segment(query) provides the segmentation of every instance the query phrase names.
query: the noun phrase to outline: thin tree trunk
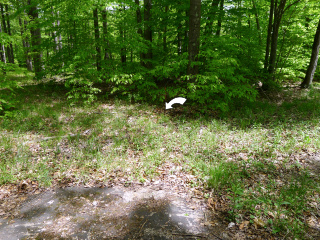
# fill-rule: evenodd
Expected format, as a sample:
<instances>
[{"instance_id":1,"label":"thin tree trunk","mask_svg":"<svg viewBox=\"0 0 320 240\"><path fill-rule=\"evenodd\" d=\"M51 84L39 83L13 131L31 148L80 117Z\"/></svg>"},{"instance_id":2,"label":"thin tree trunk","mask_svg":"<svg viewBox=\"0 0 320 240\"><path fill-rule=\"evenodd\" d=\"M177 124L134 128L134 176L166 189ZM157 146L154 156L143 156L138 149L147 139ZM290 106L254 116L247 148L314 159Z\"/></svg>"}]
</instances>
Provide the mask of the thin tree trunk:
<instances>
[{"instance_id":1,"label":"thin tree trunk","mask_svg":"<svg viewBox=\"0 0 320 240\"><path fill-rule=\"evenodd\" d=\"M10 37L11 35L11 28L9 16L9 11L8 6L9 5L5 4L6 17L7 23L7 31L9 32L7 32ZM14 64L14 55L13 46L11 42L9 46L10 52L10 57L9 62L13 64Z\"/></svg>"},{"instance_id":2,"label":"thin tree trunk","mask_svg":"<svg viewBox=\"0 0 320 240\"><path fill-rule=\"evenodd\" d=\"M105 45L104 52L104 60L106 60L110 59L109 52L108 53L109 49L109 45L108 30L107 12L106 8L102 10L102 14L103 28L103 32L104 38L103 36L104 42L104 47Z\"/></svg>"},{"instance_id":3,"label":"thin tree trunk","mask_svg":"<svg viewBox=\"0 0 320 240\"><path fill-rule=\"evenodd\" d=\"M267 70L268 68L269 59L270 51L270 47L272 32L273 17L274 11L274 0L271 0L270 7L269 17L268 30L267 37L266 50L265 54L264 69Z\"/></svg>"},{"instance_id":4,"label":"thin tree trunk","mask_svg":"<svg viewBox=\"0 0 320 240\"><path fill-rule=\"evenodd\" d=\"M138 6L136 6L137 8L136 12L137 22L138 28L137 32L139 36L143 37L143 32L141 26L142 21L142 17L141 13L139 0L135 0L135 4ZM142 66L143 64L143 57L144 57L142 53L140 52L139 51L140 63Z\"/></svg>"},{"instance_id":5,"label":"thin tree trunk","mask_svg":"<svg viewBox=\"0 0 320 240\"><path fill-rule=\"evenodd\" d=\"M201 8L201 0L190 0L190 5L189 26L189 44L188 49L189 55L188 74L191 75L196 75L198 72L198 65L194 64L197 62L198 58L200 42L200 38Z\"/></svg>"},{"instance_id":6,"label":"thin tree trunk","mask_svg":"<svg viewBox=\"0 0 320 240\"><path fill-rule=\"evenodd\" d=\"M261 33L261 29L259 20L258 11L256 7L255 0L252 0L254 14L255 16L256 23L258 34L259 43L260 45L262 44Z\"/></svg>"},{"instance_id":7,"label":"thin tree trunk","mask_svg":"<svg viewBox=\"0 0 320 240\"><path fill-rule=\"evenodd\" d=\"M320 45L320 18L319 21L314 39L313 45L312 48L312 52L310 61L306 74L304 81L301 84L301 88L308 88L312 83L315 71L317 67L319 53Z\"/></svg>"},{"instance_id":8,"label":"thin tree trunk","mask_svg":"<svg viewBox=\"0 0 320 240\"><path fill-rule=\"evenodd\" d=\"M30 17L31 25L30 29L31 37L31 43L33 47L33 57L34 67L35 77L38 79L42 78L41 77L42 65L41 48L40 50L41 38L41 32L40 27L36 26L38 18L38 12L36 4L32 0L28 0L29 9L28 14Z\"/></svg>"},{"instance_id":9,"label":"thin tree trunk","mask_svg":"<svg viewBox=\"0 0 320 240\"><path fill-rule=\"evenodd\" d=\"M120 26L120 30L121 44L122 45L121 48L121 62L124 66L125 65L127 60L126 51L125 44L126 38L126 34L124 28L123 30L123 26ZM122 22L121 24L123 24Z\"/></svg>"},{"instance_id":10,"label":"thin tree trunk","mask_svg":"<svg viewBox=\"0 0 320 240\"><path fill-rule=\"evenodd\" d=\"M52 36L54 40L55 45L53 49L54 49L54 51L58 52L59 50L59 46L57 34L56 27L56 23L54 19L53 24L53 29L54 29L52 33ZM51 7L52 11L52 16L54 17L53 7Z\"/></svg>"},{"instance_id":11,"label":"thin tree trunk","mask_svg":"<svg viewBox=\"0 0 320 240\"><path fill-rule=\"evenodd\" d=\"M284 11L285 8L286 0L280 0L280 2L278 6L277 4L277 0L276 0L275 4L274 13L274 20L272 32L271 43L270 57L269 66L268 72L274 76L275 70L276 61L277 53L277 48L278 36L280 25Z\"/></svg>"},{"instance_id":12,"label":"thin tree trunk","mask_svg":"<svg viewBox=\"0 0 320 240\"><path fill-rule=\"evenodd\" d=\"M101 69L101 56L100 39L99 27L98 16L98 10L96 7L93 11L94 23L95 42L96 48L96 65L97 71L100 71Z\"/></svg>"},{"instance_id":13,"label":"thin tree trunk","mask_svg":"<svg viewBox=\"0 0 320 240\"><path fill-rule=\"evenodd\" d=\"M185 12L186 17L184 34L183 49L183 53L189 52L188 51L188 41L189 25L189 10L188 8Z\"/></svg>"},{"instance_id":14,"label":"thin tree trunk","mask_svg":"<svg viewBox=\"0 0 320 240\"><path fill-rule=\"evenodd\" d=\"M168 6L165 6L165 20L164 27L163 42L163 47L164 53L167 53L167 23L168 19L167 16L169 8Z\"/></svg>"},{"instance_id":15,"label":"thin tree trunk","mask_svg":"<svg viewBox=\"0 0 320 240\"><path fill-rule=\"evenodd\" d=\"M219 0L212 0L211 6L209 12L209 14L206 21L205 30L205 34L208 35L213 33L213 25L214 19L218 10Z\"/></svg>"},{"instance_id":16,"label":"thin tree trunk","mask_svg":"<svg viewBox=\"0 0 320 240\"><path fill-rule=\"evenodd\" d=\"M152 37L151 20L152 16L151 15L152 4L152 0L144 0L144 38L147 43L148 41L148 49L146 54L142 54L144 55L144 66L147 68L151 69L152 67L152 62L151 64L152 56Z\"/></svg>"},{"instance_id":17,"label":"thin tree trunk","mask_svg":"<svg viewBox=\"0 0 320 240\"><path fill-rule=\"evenodd\" d=\"M1 43L0 44L0 57L2 62L6 64L6 54L4 45ZM2 33L2 29L1 24L0 22L0 33Z\"/></svg>"},{"instance_id":18,"label":"thin tree trunk","mask_svg":"<svg viewBox=\"0 0 320 240\"><path fill-rule=\"evenodd\" d=\"M0 4L1 14L2 24L3 32L7 34L8 34L7 27L7 25L4 11L4 7L2 3ZM8 60L6 61L10 63L11 57L11 52L10 47L8 44L6 47L6 56Z\"/></svg>"},{"instance_id":19,"label":"thin tree trunk","mask_svg":"<svg viewBox=\"0 0 320 240\"><path fill-rule=\"evenodd\" d=\"M33 71L33 67L32 60L30 56L30 41L29 37L25 37L26 50L25 55L26 53L26 60L27 70L32 72ZM24 30L25 32L27 31L27 27L28 23L27 20L24 20Z\"/></svg>"},{"instance_id":20,"label":"thin tree trunk","mask_svg":"<svg viewBox=\"0 0 320 240\"><path fill-rule=\"evenodd\" d=\"M224 0L220 0L219 15L217 26L217 28L216 35L219 36L220 36L221 32L222 22L224 14Z\"/></svg>"},{"instance_id":21,"label":"thin tree trunk","mask_svg":"<svg viewBox=\"0 0 320 240\"><path fill-rule=\"evenodd\" d=\"M127 60L127 56L126 41L126 34L125 25L125 21L124 21L120 23L120 30L121 46L120 52L121 58L121 63L124 65L126 65ZM123 9L124 13L126 9L125 5L124 4Z\"/></svg>"}]
</instances>

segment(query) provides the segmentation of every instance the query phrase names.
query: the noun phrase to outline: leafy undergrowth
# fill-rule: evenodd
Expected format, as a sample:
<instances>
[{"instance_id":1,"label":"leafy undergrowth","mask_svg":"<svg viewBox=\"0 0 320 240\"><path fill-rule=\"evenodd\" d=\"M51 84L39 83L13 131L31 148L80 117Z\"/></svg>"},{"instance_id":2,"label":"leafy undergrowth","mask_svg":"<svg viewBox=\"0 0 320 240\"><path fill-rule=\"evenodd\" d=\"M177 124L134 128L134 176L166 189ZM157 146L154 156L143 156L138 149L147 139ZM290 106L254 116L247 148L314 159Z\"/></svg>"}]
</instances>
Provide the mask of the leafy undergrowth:
<instances>
[{"instance_id":1,"label":"leafy undergrowth","mask_svg":"<svg viewBox=\"0 0 320 240\"><path fill-rule=\"evenodd\" d=\"M230 113L218 116L205 116L187 109L185 105L166 112L163 108L142 104L131 104L115 99L106 99L102 97L96 102L88 106L76 105L70 107L67 103L65 94L67 89L62 85L49 83L26 86L16 90L17 101L16 109L0 119L1 129L0 146L0 182L3 187L13 184L20 186L24 180L46 186L92 182L99 183L115 181L128 185L138 182L144 184L163 179L164 166L173 165L178 166L190 186L194 188L201 197L208 199L208 205L213 211L226 213L230 224L230 231L248 236L263 232L276 238L316 238L315 231L319 230L319 200L320 146L320 105L318 89L305 90L299 97L281 102L264 99L255 103L238 103ZM170 174L174 177L178 172L173 169ZM292 96L289 92L297 90L288 90L285 96ZM5 195L0 190L1 198Z\"/></svg>"}]
</instances>

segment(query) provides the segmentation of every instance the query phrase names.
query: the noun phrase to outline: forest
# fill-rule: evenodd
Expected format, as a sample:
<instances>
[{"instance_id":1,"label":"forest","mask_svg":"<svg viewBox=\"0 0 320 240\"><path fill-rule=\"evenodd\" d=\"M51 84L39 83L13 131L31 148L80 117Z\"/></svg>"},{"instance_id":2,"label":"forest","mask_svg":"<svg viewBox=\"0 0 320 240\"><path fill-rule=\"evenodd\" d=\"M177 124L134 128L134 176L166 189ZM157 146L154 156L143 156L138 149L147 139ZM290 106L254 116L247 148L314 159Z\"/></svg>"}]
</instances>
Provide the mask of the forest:
<instances>
[{"instance_id":1,"label":"forest","mask_svg":"<svg viewBox=\"0 0 320 240\"><path fill-rule=\"evenodd\" d=\"M146 187L161 180L165 184L176 187L180 184L193 196L204 201L208 209L219 216L217 223L227 226L216 239L319 239L320 235L320 114L320 71L317 67L320 44L320 2L315 0L115 0L0 0L0 218L14 219L13 209L18 209L22 201L21 196L43 192L50 188L81 184L113 186L117 185ZM172 109L165 109L166 104L177 97L187 99L184 104L174 104ZM132 239L141 239L148 224L141 224L139 232L131 233ZM216 226L212 221L205 221L209 228ZM192 239L204 237L190 232ZM176 182L170 180L171 174L178 178Z\"/></svg>"}]
</instances>

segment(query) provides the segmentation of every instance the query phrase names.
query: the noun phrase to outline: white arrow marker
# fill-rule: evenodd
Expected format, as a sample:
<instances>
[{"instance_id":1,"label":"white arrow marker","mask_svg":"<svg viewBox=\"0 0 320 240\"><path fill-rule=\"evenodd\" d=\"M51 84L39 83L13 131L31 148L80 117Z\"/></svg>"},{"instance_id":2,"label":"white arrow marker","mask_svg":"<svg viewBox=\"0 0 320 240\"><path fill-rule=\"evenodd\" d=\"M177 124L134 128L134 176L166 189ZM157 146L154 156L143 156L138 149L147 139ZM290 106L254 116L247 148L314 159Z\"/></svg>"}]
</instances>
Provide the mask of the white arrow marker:
<instances>
[{"instance_id":1,"label":"white arrow marker","mask_svg":"<svg viewBox=\"0 0 320 240\"><path fill-rule=\"evenodd\" d=\"M187 99L180 97L176 97L178 98L175 98L168 103L164 103L166 104L166 109L171 109L173 104L179 103L179 104L183 105L186 100Z\"/></svg>"}]
</instances>

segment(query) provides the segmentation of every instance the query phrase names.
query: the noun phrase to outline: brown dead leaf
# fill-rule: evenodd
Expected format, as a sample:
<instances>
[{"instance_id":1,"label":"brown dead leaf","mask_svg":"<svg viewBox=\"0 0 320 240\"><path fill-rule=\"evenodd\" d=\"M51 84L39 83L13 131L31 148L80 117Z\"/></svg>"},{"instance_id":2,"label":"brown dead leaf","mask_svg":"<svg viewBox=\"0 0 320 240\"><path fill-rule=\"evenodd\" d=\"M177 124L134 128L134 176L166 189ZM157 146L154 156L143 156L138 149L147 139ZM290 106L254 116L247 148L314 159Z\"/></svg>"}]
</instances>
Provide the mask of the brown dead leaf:
<instances>
[{"instance_id":1,"label":"brown dead leaf","mask_svg":"<svg viewBox=\"0 0 320 240\"><path fill-rule=\"evenodd\" d=\"M256 229L261 228L259 227L264 227L266 224L263 220L259 218L255 218L254 221L254 225Z\"/></svg>"},{"instance_id":2,"label":"brown dead leaf","mask_svg":"<svg viewBox=\"0 0 320 240\"><path fill-rule=\"evenodd\" d=\"M239 229L241 230L248 227L249 223L251 222L247 221L244 221L240 224Z\"/></svg>"}]
</instances>

